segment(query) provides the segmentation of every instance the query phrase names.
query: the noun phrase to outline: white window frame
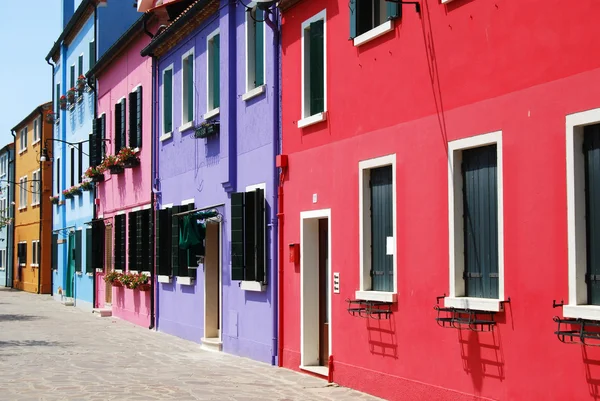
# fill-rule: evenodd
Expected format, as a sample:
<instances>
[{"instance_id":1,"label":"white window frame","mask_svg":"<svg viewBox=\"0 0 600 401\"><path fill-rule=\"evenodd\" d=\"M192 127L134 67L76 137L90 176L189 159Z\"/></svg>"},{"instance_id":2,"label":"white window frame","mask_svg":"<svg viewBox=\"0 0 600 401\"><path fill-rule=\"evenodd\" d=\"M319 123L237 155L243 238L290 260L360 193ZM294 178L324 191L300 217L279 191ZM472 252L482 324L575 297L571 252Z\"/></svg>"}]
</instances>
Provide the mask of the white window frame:
<instances>
[{"instance_id":1,"label":"white window frame","mask_svg":"<svg viewBox=\"0 0 600 401\"><path fill-rule=\"evenodd\" d=\"M503 310L504 292L504 233L503 202L503 166L502 131L497 131L448 142L448 202L449 224L449 295L444 300L445 306L464 309L498 312ZM465 297L465 286L463 277L464 267L464 239L462 177L462 151L494 144L496 145L497 168L498 244L498 276L499 286L497 299L487 298Z\"/></svg>"},{"instance_id":2,"label":"white window frame","mask_svg":"<svg viewBox=\"0 0 600 401\"><path fill-rule=\"evenodd\" d=\"M42 126L41 121L41 117L37 117L33 122L33 139L32 146L35 145L41 141L41 132Z\"/></svg>"},{"instance_id":3,"label":"white window frame","mask_svg":"<svg viewBox=\"0 0 600 401\"><path fill-rule=\"evenodd\" d=\"M7 173L7 166L8 156L7 154L3 154L0 158L0 177L2 177L6 175Z\"/></svg>"},{"instance_id":4,"label":"white window frame","mask_svg":"<svg viewBox=\"0 0 600 401\"><path fill-rule=\"evenodd\" d=\"M181 132L190 128L194 126L194 119L196 107L196 102L195 97L193 94L192 105L192 115L188 117L187 122L184 117L186 106L187 101L185 84L184 80L186 75L184 70L185 60L187 57L192 56L192 67L193 71L192 82L192 91L195 95L195 83L196 69L195 50L193 46L191 49L182 55L181 60L181 125L178 130Z\"/></svg>"},{"instance_id":5,"label":"white window frame","mask_svg":"<svg viewBox=\"0 0 600 401\"><path fill-rule=\"evenodd\" d=\"M174 76L173 74L174 66L172 62L171 64L164 68L161 73L162 74L161 97L162 110L161 117L161 132L160 141L164 141L172 137L172 135L174 124L174 89L173 85L174 81ZM165 82L165 71L171 70L171 108L171 120L171 131L165 132Z\"/></svg>"},{"instance_id":6,"label":"white window frame","mask_svg":"<svg viewBox=\"0 0 600 401\"><path fill-rule=\"evenodd\" d=\"M40 169L36 170L32 173L32 206L35 206L40 204L41 197L40 188L41 188L40 181L41 173Z\"/></svg>"},{"instance_id":7,"label":"white window frame","mask_svg":"<svg viewBox=\"0 0 600 401\"><path fill-rule=\"evenodd\" d=\"M211 43L213 39L216 35L220 35L220 30L221 29L217 28L208 35L206 43L207 55L206 84L207 92L206 90L207 95L206 100L207 98L207 111L203 117L206 120L215 116L220 113L220 107L211 107L211 84L213 88L215 84L211 79L212 65L211 60L212 54L211 47ZM216 84L220 85L220 82L216 83ZM220 50L221 48L221 42L220 44Z\"/></svg>"},{"instance_id":8,"label":"white window frame","mask_svg":"<svg viewBox=\"0 0 600 401\"><path fill-rule=\"evenodd\" d=\"M21 154L27 150L28 134L28 127L26 126L20 130L19 137L19 154Z\"/></svg>"},{"instance_id":9,"label":"white window frame","mask_svg":"<svg viewBox=\"0 0 600 401\"><path fill-rule=\"evenodd\" d=\"M257 7L257 3L254 1L247 5L247 8L245 12L245 62L246 84L246 93L241 97L245 101L257 96L265 91L266 85L266 21L263 25L263 73L264 81L262 85L254 86L254 83L256 75L254 70L255 68L255 52L250 50L256 46L250 42L254 35L254 21L250 15L251 12L256 12Z\"/></svg>"},{"instance_id":10,"label":"white window frame","mask_svg":"<svg viewBox=\"0 0 600 401\"><path fill-rule=\"evenodd\" d=\"M6 260L7 250L5 249L0 249L0 271L4 271L6 267Z\"/></svg>"},{"instance_id":11,"label":"white window frame","mask_svg":"<svg viewBox=\"0 0 600 401\"><path fill-rule=\"evenodd\" d=\"M32 262L29 266L35 267L39 267L40 262L40 258L39 245L40 241L38 240L35 240L31 241L31 246Z\"/></svg>"},{"instance_id":12,"label":"white window frame","mask_svg":"<svg viewBox=\"0 0 600 401\"><path fill-rule=\"evenodd\" d=\"M26 175L19 178L19 210L22 210L27 208L27 204L28 200L27 191L28 178L27 175Z\"/></svg>"},{"instance_id":13,"label":"white window frame","mask_svg":"<svg viewBox=\"0 0 600 401\"><path fill-rule=\"evenodd\" d=\"M398 284L397 261L397 194L396 154L392 154L371 159L360 161L358 165L359 171L359 189L358 193L359 215L359 265L360 287L355 293L355 299L388 302L396 302L397 298ZM370 209L370 191L368 183L371 169L385 166L392 166L393 220L393 236L394 240L393 259L393 292L377 291L371 290L371 279L370 275L371 265L371 214L364 211Z\"/></svg>"},{"instance_id":14,"label":"white window frame","mask_svg":"<svg viewBox=\"0 0 600 401\"><path fill-rule=\"evenodd\" d=\"M386 0L378 0L381 4L380 14L380 18L383 17L383 22L367 31L357 36L353 40L353 45L357 47L369 42L389 32L393 31L395 27L394 20L387 20L386 17L387 14L386 9Z\"/></svg>"},{"instance_id":15,"label":"white window frame","mask_svg":"<svg viewBox=\"0 0 600 401\"><path fill-rule=\"evenodd\" d=\"M20 262L18 254L18 246L17 248L17 264L20 266L26 266L27 262L27 260L25 257L25 263L20 263ZM25 248L27 252L27 241L21 241L17 243L19 244L17 245L25 244Z\"/></svg>"},{"instance_id":16,"label":"white window frame","mask_svg":"<svg viewBox=\"0 0 600 401\"><path fill-rule=\"evenodd\" d=\"M600 108L589 110L572 114L566 116L566 135L567 209L568 257L568 304L563 306L563 317L600 320L600 305L588 305L587 294L587 286L585 279L587 268L587 243L585 200L585 158L582 150L585 126L600 123Z\"/></svg>"},{"instance_id":17,"label":"white window frame","mask_svg":"<svg viewBox=\"0 0 600 401\"><path fill-rule=\"evenodd\" d=\"M301 30L301 119L297 122L298 128L303 128L326 120L327 112L327 31L326 8L312 17L302 23ZM324 42L323 46L324 52L324 111L313 115L307 115L307 104L310 100L310 92L306 87L308 82L305 76L305 66L307 61L307 57L305 54L305 39L311 23L315 22L320 20L324 20L323 33L324 37L323 38Z\"/></svg>"}]
</instances>

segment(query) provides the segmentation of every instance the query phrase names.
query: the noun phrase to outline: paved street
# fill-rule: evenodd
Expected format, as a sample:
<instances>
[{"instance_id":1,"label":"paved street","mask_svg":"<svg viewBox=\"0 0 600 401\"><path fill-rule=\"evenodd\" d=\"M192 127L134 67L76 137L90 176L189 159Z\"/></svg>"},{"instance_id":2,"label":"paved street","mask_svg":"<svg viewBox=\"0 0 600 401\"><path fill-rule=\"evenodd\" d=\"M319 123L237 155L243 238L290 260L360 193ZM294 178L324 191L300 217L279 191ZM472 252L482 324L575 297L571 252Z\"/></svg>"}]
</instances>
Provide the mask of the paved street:
<instances>
[{"instance_id":1,"label":"paved street","mask_svg":"<svg viewBox=\"0 0 600 401\"><path fill-rule=\"evenodd\" d=\"M46 297L0 288L0 400L224 400L374 400L378 399L348 389L327 385L326 381L230 355L200 350L197 344L135 326L115 318L100 318L72 307L66 307Z\"/></svg>"}]
</instances>

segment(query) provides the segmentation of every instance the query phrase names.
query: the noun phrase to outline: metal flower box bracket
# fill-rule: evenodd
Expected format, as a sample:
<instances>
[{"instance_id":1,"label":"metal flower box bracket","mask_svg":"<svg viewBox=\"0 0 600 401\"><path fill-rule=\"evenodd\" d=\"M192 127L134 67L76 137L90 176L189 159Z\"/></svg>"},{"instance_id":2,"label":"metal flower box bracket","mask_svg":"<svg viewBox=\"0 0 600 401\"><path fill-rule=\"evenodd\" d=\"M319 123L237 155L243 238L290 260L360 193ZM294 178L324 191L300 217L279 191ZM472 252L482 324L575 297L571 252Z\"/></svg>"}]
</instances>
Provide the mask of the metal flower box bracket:
<instances>
[{"instance_id":1,"label":"metal flower box bracket","mask_svg":"<svg viewBox=\"0 0 600 401\"><path fill-rule=\"evenodd\" d=\"M389 319L389 317L392 313L391 306L392 308L392 303L376 301L356 300L346 299L348 306L347 310L350 315L365 318L370 318L379 320L384 319Z\"/></svg>"},{"instance_id":2,"label":"metal flower box bracket","mask_svg":"<svg viewBox=\"0 0 600 401\"><path fill-rule=\"evenodd\" d=\"M207 122L202 124L195 129L195 135L194 133L195 138L207 138L216 135L220 132L220 126L219 122Z\"/></svg>"}]
</instances>

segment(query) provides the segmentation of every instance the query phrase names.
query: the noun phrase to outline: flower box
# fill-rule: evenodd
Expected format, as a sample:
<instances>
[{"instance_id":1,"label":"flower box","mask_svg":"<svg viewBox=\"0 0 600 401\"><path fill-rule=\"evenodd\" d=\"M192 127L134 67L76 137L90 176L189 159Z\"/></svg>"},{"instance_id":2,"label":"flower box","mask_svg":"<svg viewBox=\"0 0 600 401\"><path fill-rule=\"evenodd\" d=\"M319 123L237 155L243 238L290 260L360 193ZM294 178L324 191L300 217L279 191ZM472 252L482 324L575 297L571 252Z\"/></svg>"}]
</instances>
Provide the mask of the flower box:
<instances>
[{"instance_id":1,"label":"flower box","mask_svg":"<svg viewBox=\"0 0 600 401\"><path fill-rule=\"evenodd\" d=\"M82 95L86 85L86 79L84 75L80 75L77 80L76 85L80 97Z\"/></svg>"},{"instance_id":2,"label":"flower box","mask_svg":"<svg viewBox=\"0 0 600 401\"><path fill-rule=\"evenodd\" d=\"M197 127L194 134L195 138L205 138L218 134L220 126L218 122L205 122L198 127Z\"/></svg>"},{"instance_id":3,"label":"flower box","mask_svg":"<svg viewBox=\"0 0 600 401\"><path fill-rule=\"evenodd\" d=\"M47 113L46 116L46 122L50 124L54 124L56 121L56 117L54 113Z\"/></svg>"},{"instance_id":4,"label":"flower box","mask_svg":"<svg viewBox=\"0 0 600 401\"><path fill-rule=\"evenodd\" d=\"M90 191L92 190L94 186L92 182L93 181L85 180L80 184L80 186L81 190L86 191Z\"/></svg>"},{"instance_id":5,"label":"flower box","mask_svg":"<svg viewBox=\"0 0 600 401\"><path fill-rule=\"evenodd\" d=\"M151 287L150 283L145 283L143 284L139 284L137 288L138 289L143 292L150 291Z\"/></svg>"},{"instance_id":6,"label":"flower box","mask_svg":"<svg viewBox=\"0 0 600 401\"><path fill-rule=\"evenodd\" d=\"M75 103L75 99L76 89L74 88L72 88L67 91L67 100L70 104L74 104Z\"/></svg>"},{"instance_id":7,"label":"flower box","mask_svg":"<svg viewBox=\"0 0 600 401\"><path fill-rule=\"evenodd\" d=\"M66 194L64 194L64 198L67 199L72 199L74 198L74 194L70 193Z\"/></svg>"},{"instance_id":8,"label":"flower box","mask_svg":"<svg viewBox=\"0 0 600 401\"><path fill-rule=\"evenodd\" d=\"M125 160L123 160L123 167L126 168L132 168L136 167L140 165L140 161L137 157L133 157Z\"/></svg>"},{"instance_id":9,"label":"flower box","mask_svg":"<svg viewBox=\"0 0 600 401\"><path fill-rule=\"evenodd\" d=\"M67 97L64 95L62 95L59 99L59 108L62 110L66 110L67 104Z\"/></svg>"},{"instance_id":10,"label":"flower box","mask_svg":"<svg viewBox=\"0 0 600 401\"><path fill-rule=\"evenodd\" d=\"M102 182L105 180L104 174L100 174L98 175L94 175L96 176L89 177L91 181L95 183Z\"/></svg>"},{"instance_id":11,"label":"flower box","mask_svg":"<svg viewBox=\"0 0 600 401\"><path fill-rule=\"evenodd\" d=\"M124 171L124 167L121 165L112 165L114 166L109 166L108 169L111 174L119 174L123 172Z\"/></svg>"},{"instance_id":12,"label":"flower box","mask_svg":"<svg viewBox=\"0 0 600 401\"><path fill-rule=\"evenodd\" d=\"M136 148L122 147L117 156L118 161L126 168L131 168L139 166L140 162L137 153L140 151Z\"/></svg>"},{"instance_id":13,"label":"flower box","mask_svg":"<svg viewBox=\"0 0 600 401\"><path fill-rule=\"evenodd\" d=\"M51 204L55 204L55 205L59 204L59 197L57 196L51 196L49 197Z\"/></svg>"}]
</instances>

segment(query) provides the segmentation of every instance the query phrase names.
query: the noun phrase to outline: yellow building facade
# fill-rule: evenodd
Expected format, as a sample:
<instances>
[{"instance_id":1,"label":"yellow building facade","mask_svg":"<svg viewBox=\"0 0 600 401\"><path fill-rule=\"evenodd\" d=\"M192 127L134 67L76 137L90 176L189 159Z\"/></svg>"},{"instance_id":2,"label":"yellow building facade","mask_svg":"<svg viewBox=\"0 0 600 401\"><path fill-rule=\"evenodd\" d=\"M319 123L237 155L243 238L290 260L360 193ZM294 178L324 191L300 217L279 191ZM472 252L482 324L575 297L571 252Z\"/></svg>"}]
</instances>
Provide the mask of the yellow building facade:
<instances>
[{"instance_id":1,"label":"yellow building facade","mask_svg":"<svg viewBox=\"0 0 600 401\"><path fill-rule=\"evenodd\" d=\"M45 147L52 148L53 124L49 121L47 113L52 110L52 102L39 106L13 128L13 133L15 146L14 221L14 241L13 288L34 293L51 294L51 245L52 223L52 205L49 200L52 190L52 169L49 163L40 163L41 148Z\"/></svg>"}]
</instances>

